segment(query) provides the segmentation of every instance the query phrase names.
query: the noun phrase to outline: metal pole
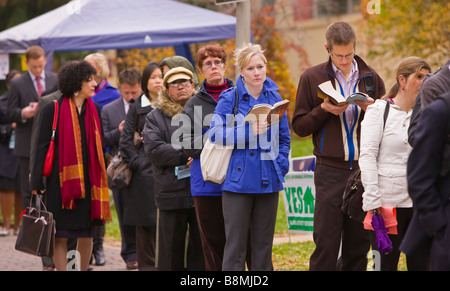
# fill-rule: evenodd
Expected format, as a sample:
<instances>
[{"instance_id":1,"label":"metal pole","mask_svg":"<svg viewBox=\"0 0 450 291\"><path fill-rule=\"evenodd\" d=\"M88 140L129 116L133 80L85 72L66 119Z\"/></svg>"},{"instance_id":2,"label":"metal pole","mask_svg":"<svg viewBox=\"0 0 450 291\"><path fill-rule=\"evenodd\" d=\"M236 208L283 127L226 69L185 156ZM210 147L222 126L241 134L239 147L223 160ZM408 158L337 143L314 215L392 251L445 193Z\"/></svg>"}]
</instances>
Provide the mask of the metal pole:
<instances>
[{"instance_id":1,"label":"metal pole","mask_svg":"<svg viewBox=\"0 0 450 291\"><path fill-rule=\"evenodd\" d=\"M235 42L236 48L240 46L245 43L250 43L251 39L251 15L250 11L251 5L250 0L247 1L239 2L238 1L236 9L236 40ZM239 75L239 70L236 66L236 81Z\"/></svg>"}]
</instances>

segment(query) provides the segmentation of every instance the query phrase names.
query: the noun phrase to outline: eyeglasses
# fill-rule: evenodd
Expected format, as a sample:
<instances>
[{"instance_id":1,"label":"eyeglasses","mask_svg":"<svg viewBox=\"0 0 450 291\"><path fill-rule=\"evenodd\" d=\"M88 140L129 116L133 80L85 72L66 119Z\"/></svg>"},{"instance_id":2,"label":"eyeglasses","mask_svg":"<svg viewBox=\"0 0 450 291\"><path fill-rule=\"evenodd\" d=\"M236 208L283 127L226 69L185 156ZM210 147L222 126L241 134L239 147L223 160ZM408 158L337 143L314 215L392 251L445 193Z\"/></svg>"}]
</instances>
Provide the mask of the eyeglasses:
<instances>
[{"instance_id":1,"label":"eyeglasses","mask_svg":"<svg viewBox=\"0 0 450 291\"><path fill-rule=\"evenodd\" d=\"M206 62L202 65L206 68L211 68L213 64L217 67L222 65L223 64L222 60L214 60L213 62L209 61Z\"/></svg>"},{"instance_id":2,"label":"eyeglasses","mask_svg":"<svg viewBox=\"0 0 450 291\"><path fill-rule=\"evenodd\" d=\"M190 80L184 80L180 82L173 82L169 84L168 85L173 88L177 88L181 85L183 87L184 87L191 83Z\"/></svg>"},{"instance_id":3,"label":"eyeglasses","mask_svg":"<svg viewBox=\"0 0 450 291\"><path fill-rule=\"evenodd\" d=\"M339 60L343 60L345 58L347 60L349 60L354 57L355 53L354 52L350 54L346 55L337 55L333 54L330 50L330 55L335 58Z\"/></svg>"}]
</instances>

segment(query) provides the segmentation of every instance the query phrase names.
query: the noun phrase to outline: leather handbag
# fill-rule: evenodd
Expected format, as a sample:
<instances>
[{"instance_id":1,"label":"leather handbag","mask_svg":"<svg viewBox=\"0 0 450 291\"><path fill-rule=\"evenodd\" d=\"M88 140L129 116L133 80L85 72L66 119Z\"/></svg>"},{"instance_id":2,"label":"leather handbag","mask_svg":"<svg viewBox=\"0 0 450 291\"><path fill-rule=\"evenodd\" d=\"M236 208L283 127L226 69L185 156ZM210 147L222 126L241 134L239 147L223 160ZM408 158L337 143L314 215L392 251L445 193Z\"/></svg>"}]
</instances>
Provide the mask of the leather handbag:
<instances>
[{"instance_id":1,"label":"leather handbag","mask_svg":"<svg viewBox=\"0 0 450 291\"><path fill-rule=\"evenodd\" d=\"M220 184L225 180L228 168L232 153L234 149L234 145L220 145L212 143L208 138L202 150L200 157L200 162L202 175L204 181ZM237 113L238 103L238 93L236 87L235 92L235 105L233 111L234 117Z\"/></svg>"},{"instance_id":2,"label":"leather handbag","mask_svg":"<svg viewBox=\"0 0 450 291\"><path fill-rule=\"evenodd\" d=\"M113 157L107 169L107 175L109 176L116 187L116 188L120 189L124 188L128 186L131 180L132 176L133 173L131 169L129 169L127 164L124 159L120 156L120 151L118 154Z\"/></svg>"},{"instance_id":3,"label":"leather handbag","mask_svg":"<svg viewBox=\"0 0 450 291\"><path fill-rule=\"evenodd\" d=\"M42 174L44 177L49 177L51 174L53 165L54 157L54 140L55 136L58 117L58 102L55 100L53 100L55 107L53 120L52 129L52 134L51 139L47 153L45 159L45 161Z\"/></svg>"},{"instance_id":4,"label":"leather handbag","mask_svg":"<svg viewBox=\"0 0 450 291\"><path fill-rule=\"evenodd\" d=\"M359 222L363 223L366 213L362 208L362 196L364 192L364 188L361 181L361 173L360 169L356 169L350 176L347 182L343 197L343 203L341 207L342 211L351 218Z\"/></svg>"},{"instance_id":5,"label":"leather handbag","mask_svg":"<svg viewBox=\"0 0 450 291\"><path fill-rule=\"evenodd\" d=\"M361 179L361 172L359 168L349 176L347 181L343 196L343 202L341 208L342 212L349 216L351 218L359 222L363 223L366 213L362 210L363 200L362 196L364 192L364 188ZM387 100L383 117L383 132L390 109L390 104Z\"/></svg>"},{"instance_id":6,"label":"leather handbag","mask_svg":"<svg viewBox=\"0 0 450 291\"><path fill-rule=\"evenodd\" d=\"M50 257L53 256L55 243L56 223L51 212L47 211L44 203L43 203L41 194L32 195L29 208L28 206L23 214L19 233L15 245L15 249L19 251L38 256L46 256ZM35 197L35 207L32 206L33 196ZM43 211L41 208L42 205Z\"/></svg>"}]
</instances>

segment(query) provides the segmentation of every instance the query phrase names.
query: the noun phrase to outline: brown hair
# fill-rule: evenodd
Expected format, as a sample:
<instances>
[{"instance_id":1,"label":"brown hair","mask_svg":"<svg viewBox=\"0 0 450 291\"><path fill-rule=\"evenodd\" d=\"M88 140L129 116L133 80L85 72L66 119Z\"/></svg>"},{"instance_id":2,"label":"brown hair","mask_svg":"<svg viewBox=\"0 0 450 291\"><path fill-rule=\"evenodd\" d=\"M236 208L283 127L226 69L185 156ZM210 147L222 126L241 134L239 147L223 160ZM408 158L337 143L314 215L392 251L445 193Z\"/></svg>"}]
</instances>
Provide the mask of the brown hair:
<instances>
[{"instance_id":1,"label":"brown hair","mask_svg":"<svg viewBox=\"0 0 450 291\"><path fill-rule=\"evenodd\" d=\"M423 69L428 69L431 73L431 68L429 64L423 59L418 57L408 57L403 60L399 65L396 72L396 82L391 88L388 93L383 99L392 98L396 96L400 88L399 80L399 76L403 76L407 78L412 74L416 75Z\"/></svg>"},{"instance_id":2,"label":"brown hair","mask_svg":"<svg viewBox=\"0 0 450 291\"><path fill-rule=\"evenodd\" d=\"M131 68L124 69L124 70L120 72L119 77L119 84L127 84L131 86L141 82L141 73L135 68L131 67Z\"/></svg>"},{"instance_id":3,"label":"brown hair","mask_svg":"<svg viewBox=\"0 0 450 291\"><path fill-rule=\"evenodd\" d=\"M31 59L38 59L43 56L45 57L45 53L43 49L39 46L35 45L28 48L25 53L26 59L27 61Z\"/></svg>"},{"instance_id":4,"label":"brown hair","mask_svg":"<svg viewBox=\"0 0 450 291\"><path fill-rule=\"evenodd\" d=\"M328 26L326 33L326 40L328 49L331 50L334 45L347 45L351 43L356 47L356 35L354 30L352 26L346 22L335 22Z\"/></svg>"},{"instance_id":5,"label":"brown hair","mask_svg":"<svg viewBox=\"0 0 450 291\"><path fill-rule=\"evenodd\" d=\"M200 68L202 67L203 63L204 60L208 57L216 57L221 59L224 64L226 63L227 57L227 56L224 50L221 46L217 44L212 44L214 45L207 45L203 47L200 48L197 52L197 56L196 65Z\"/></svg>"}]
</instances>

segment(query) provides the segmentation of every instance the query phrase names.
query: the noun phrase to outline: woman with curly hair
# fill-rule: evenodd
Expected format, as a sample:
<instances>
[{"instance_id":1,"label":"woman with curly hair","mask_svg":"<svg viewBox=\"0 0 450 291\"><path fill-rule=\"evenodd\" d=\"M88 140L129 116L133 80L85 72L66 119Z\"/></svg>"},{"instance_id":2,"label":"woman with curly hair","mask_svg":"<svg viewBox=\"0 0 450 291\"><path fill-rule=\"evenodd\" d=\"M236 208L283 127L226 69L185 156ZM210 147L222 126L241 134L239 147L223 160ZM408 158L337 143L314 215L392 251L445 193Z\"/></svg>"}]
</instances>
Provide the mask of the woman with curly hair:
<instances>
[{"instance_id":1,"label":"woman with curly hair","mask_svg":"<svg viewBox=\"0 0 450 291\"><path fill-rule=\"evenodd\" d=\"M52 126L55 107L53 102L45 105L38 129L35 157L32 162L31 181L31 187L33 195L46 190L47 209L53 213L56 223L56 235L55 250L53 259L57 270L67 270L67 238L77 238L77 250L80 256L80 270L87 270L92 249L93 226L110 221L111 217L109 202L108 188L102 142L102 129L99 106L90 99L95 93L96 84L94 77L96 71L87 61L72 61L63 66L58 75L58 86L63 95L58 101L58 121L55 136L54 160L51 174L48 178L45 187L42 172L52 133Z\"/></svg>"}]
</instances>

